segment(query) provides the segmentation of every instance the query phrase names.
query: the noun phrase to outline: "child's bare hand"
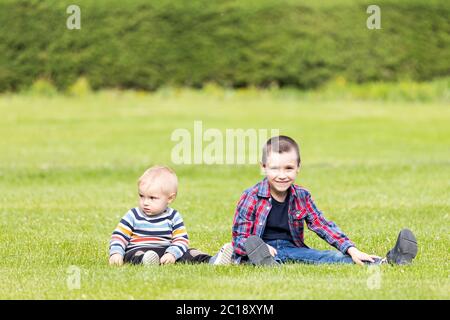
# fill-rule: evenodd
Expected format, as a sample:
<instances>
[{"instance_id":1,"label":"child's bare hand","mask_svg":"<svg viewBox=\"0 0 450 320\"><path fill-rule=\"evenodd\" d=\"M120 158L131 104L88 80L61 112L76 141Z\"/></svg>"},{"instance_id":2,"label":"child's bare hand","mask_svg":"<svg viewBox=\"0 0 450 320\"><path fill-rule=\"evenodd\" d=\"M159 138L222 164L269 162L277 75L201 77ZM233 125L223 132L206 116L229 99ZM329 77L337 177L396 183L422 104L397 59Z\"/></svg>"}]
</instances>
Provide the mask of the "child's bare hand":
<instances>
[{"instance_id":1,"label":"child's bare hand","mask_svg":"<svg viewBox=\"0 0 450 320\"><path fill-rule=\"evenodd\" d=\"M119 254L115 253L117 254L113 254L109 259L109 264L113 266L122 266L123 264L123 256Z\"/></svg>"},{"instance_id":2,"label":"child's bare hand","mask_svg":"<svg viewBox=\"0 0 450 320\"><path fill-rule=\"evenodd\" d=\"M365 253L360 251L355 247L350 247L347 252L352 258L355 263L359 265L364 265L364 261L373 262L374 262L374 258L381 258L375 255L369 255Z\"/></svg>"},{"instance_id":3,"label":"child's bare hand","mask_svg":"<svg viewBox=\"0 0 450 320\"><path fill-rule=\"evenodd\" d=\"M171 264L175 263L176 259L174 255L170 253L165 253L161 258L160 260L160 264Z\"/></svg>"},{"instance_id":4,"label":"child's bare hand","mask_svg":"<svg viewBox=\"0 0 450 320\"><path fill-rule=\"evenodd\" d=\"M269 249L269 251L273 258L274 257L277 255L277 250L271 246L269 245L267 245Z\"/></svg>"}]
</instances>

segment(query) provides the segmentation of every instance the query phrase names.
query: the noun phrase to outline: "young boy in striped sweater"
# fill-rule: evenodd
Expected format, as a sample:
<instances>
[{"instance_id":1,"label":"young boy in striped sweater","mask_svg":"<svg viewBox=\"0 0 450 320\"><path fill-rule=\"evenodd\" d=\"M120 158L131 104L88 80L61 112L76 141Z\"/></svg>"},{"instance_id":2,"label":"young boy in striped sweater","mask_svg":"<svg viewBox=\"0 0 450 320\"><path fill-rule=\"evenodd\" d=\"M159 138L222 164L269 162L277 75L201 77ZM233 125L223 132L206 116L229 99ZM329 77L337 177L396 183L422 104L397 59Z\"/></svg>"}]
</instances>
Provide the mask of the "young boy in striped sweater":
<instances>
[{"instance_id":1,"label":"young boy in striped sweater","mask_svg":"<svg viewBox=\"0 0 450 320\"><path fill-rule=\"evenodd\" d=\"M145 171L138 181L139 206L128 211L121 220L112 234L110 244L110 256L109 261L110 265L121 265L125 263L150 265L171 264L176 262L207 263L219 265L231 263L233 249L230 243L224 245L214 257L194 249L189 249L189 239L183 220L179 212L168 205L176 199L178 182L176 174L169 167L155 166Z\"/></svg>"}]
</instances>

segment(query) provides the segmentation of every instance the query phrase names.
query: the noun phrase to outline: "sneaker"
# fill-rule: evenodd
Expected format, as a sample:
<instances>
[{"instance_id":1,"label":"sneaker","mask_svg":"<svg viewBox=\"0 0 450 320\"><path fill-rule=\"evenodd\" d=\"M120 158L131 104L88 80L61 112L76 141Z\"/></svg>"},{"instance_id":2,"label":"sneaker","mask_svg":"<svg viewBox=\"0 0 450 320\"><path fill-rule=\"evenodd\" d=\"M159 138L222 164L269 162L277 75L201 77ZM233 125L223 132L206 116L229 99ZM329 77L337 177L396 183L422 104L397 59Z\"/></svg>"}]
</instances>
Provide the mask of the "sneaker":
<instances>
[{"instance_id":1,"label":"sneaker","mask_svg":"<svg viewBox=\"0 0 450 320\"><path fill-rule=\"evenodd\" d=\"M381 265L386 264L388 263L387 258L373 258L374 262L365 262L365 264L370 265Z\"/></svg>"},{"instance_id":2,"label":"sneaker","mask_svg":"<svg viewBox=\"0 0 450 320\"><path fill-rule=\"evenodd\" d=\"M232 261L233 247L231 243L226 243L226 244L222 246L218 253L213 257L211 259L211 263L215 265L228 265L232 263Z\"/></svg>"},{"instance_id":3,"label":"sneaker","mask_svg":"<svg viewBox=\"0 0 450 320\"><path fill-rule=\"evenodd\" d=\"M257 236L251 236L247 238L244 244L245 249L250 262L255 265L278 265L274 258L270 253L269 249L265 242L261 238Z\"/></svg>"},{"instance_id":4,"label":"sneaker","mask_svg":"<svg viewBox=\"0 0 450 320\"><path fill-rule=\"evenodd\" d=\"M146 252L145 252L142 259L142 264L147 265L145 266L152 265L159 265L160 263L160 259L158 255L155 251L150 250Z\"/></svg>"},{"instance_id":5,"label":"sneaker","mask_svg":"<svg viewBox=\"0 0 450 320\"><path fill-rule=\"evenodd\" d=\"M417 241L413 233L408 229L403 229L399 234L394 248L389 251L386 256L387 260L390 264L396 264L401 265L410 264L417 254L418 250Z\"/></svg>"}]
</instances>

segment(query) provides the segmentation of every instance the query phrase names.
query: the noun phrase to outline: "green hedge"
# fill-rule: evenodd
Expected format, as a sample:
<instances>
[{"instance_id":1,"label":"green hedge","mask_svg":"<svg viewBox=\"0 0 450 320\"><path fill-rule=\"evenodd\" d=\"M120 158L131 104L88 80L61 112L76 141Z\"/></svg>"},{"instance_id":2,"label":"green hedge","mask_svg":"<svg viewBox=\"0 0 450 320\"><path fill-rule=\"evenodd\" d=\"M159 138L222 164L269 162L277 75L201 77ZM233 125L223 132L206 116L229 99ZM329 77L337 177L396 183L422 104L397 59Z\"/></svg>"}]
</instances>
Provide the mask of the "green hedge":
<instances>
[{"instance_id":1,"label":"green hedge","mask_svg":"<svg viewBox=\"0 0 450 320\"><path fill-rule=\"evenodd\" d=\"M366 7L374 1L344 0L324 1L255 0L235 1L192 0L188 1L112 0L1 0L0 8L0 91L20 90L29 86L38 78L50 79L59 89L65 89L83 75L94 88L111 87L153 90L161 86L190 86L199 87L209 82L232 87L280 85L310 89L336 77L342 77L352 82L411 80L420 81L449 75L450 65L450 7L447 0L438 1L416 0L405 1L393 0L375 1L381 9L381 30L366 29ZM66 6L77 3L81 9L81 30L67 30L66 25Z\"/></svg>"}]
</instances>

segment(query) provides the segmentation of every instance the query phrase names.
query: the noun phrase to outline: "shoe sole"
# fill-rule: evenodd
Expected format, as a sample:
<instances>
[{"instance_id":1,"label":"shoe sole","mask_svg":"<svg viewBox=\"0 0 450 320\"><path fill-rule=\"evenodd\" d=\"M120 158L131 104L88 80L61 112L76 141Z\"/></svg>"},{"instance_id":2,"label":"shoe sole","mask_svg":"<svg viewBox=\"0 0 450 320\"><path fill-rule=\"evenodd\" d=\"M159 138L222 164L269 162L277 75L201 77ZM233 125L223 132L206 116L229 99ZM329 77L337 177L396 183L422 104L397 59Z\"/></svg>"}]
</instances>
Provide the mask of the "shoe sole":
<instances>
[{"instance_id":1,"label":"shoe sole","mask_svg":"<svg viewBox=\"0 0 450 320\"><path fill-rule=\"evenodd\" d=\"M214 265L227 265L232 263L232 261L233 247L231 243L227 243L222 247L217 256L217 258L214 262Z\"/></svg>"},{"instance_id":2,"label":"shoe sole","mask_svg":"<svg viewBox=\"0 0 450 320\"><path fill-rule=\"evenodd\" d=\"M399 234L396 244L392 251L393 258L391 262L402 265L411 263L412 260L416 257L418 250L417 240L412 232L408 229L403 229Z\"/></svg>"},{"instance_id":3,"label":"shoe sole","mask_svg":"<svg viewBox=\"0 0 450 320\"><path fill-rule=\"evenodd\" d=\"M145 266L154 265L159 265L160 263L160 259L157 253L153 251L147 251L144 255L142 259L142 264L147 265Z\"/></svg>"},{"instance_id":4,"label":"shoe sole","mask_svg":"<svg viewBox=\"0 0 450 320\"><path fill-rule=\"evenodd\" d=\"M244 245L247 255L251 263L255 265L279 265L275 260L270 253L269 249L262 239L257 236L251 236L245 241Z\"/></svg>"}]
</instances>

